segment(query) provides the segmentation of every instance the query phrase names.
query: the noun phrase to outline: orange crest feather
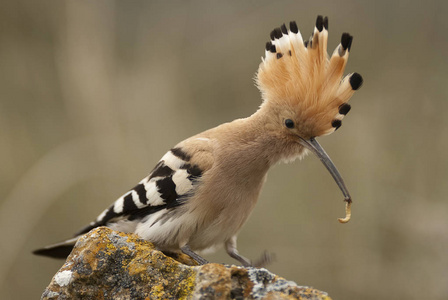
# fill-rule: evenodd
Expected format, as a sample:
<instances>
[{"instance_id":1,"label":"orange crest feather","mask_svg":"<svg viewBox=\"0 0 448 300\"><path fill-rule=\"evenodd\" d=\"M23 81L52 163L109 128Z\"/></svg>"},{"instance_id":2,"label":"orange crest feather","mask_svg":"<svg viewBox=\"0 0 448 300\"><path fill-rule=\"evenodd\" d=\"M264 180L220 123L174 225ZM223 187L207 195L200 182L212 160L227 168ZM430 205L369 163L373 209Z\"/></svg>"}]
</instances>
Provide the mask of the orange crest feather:
<instances>
[{"instance_id":1,"label":"orange crest feather","mask_svg":"<svg viewBox=\"0 0 448 300\"><path fill-rule=\"evenodd\" d=\"M353 37L347 33L342 34L341 43L337 46L330 59L327 53L328 27L328 21L327 17L318 16L313 33L309 40L304 42L295 22L290 22L290 30L286 28L285 24L271 32L271 41L266 44L265 56L260 65L256 77L256 83L262 94L264 105L273 105L277 107L286 107L294 112L296 116L297 127L308 137L314 137L332 133L341 125L341 120L351 107L347 103L355 91L362 85L363 79L358 73L352 73L342 78L351 47Z\"/></svg>"}]
</instances>

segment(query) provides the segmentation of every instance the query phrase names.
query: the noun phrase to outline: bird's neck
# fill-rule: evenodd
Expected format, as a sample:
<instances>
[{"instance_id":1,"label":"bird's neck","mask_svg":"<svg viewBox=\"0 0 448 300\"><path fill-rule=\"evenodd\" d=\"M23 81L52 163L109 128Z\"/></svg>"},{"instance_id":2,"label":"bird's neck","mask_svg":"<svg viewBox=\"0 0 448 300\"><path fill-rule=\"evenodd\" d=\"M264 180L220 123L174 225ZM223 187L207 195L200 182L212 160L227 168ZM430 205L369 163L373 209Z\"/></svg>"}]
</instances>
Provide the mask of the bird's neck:
<instances>
[{"instance_id":1,"label":"bird's neck","mask_svg":"<svg viewBox=\"0 0 448 300\"><path fill-rule=\"evenodd\" d=\"M278 126L269 114L262 107L251 116L243 119L239 119L229 123L222 125L216 128L223 134L220 142L225 149L224 151L234 152L238 152L238 156L245 165L250 161L253 165L254 169L263 170L267 171L269 167L281 160L291 160L303 153L303 147L296 142L284 138L277 133Z\"/></svg>"}]
</instances>

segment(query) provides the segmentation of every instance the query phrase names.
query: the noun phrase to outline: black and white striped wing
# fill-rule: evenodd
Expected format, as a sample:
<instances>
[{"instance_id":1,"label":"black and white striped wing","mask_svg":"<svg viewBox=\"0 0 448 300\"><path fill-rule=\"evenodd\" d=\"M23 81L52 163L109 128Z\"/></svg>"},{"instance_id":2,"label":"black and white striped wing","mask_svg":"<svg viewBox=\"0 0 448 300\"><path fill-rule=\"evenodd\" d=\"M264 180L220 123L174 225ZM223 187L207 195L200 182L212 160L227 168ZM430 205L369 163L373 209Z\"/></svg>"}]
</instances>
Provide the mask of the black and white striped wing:
<instances>
[{"instance_id":1,"label":"black and white striped wing","mask_svg":"<svg viewBox=\"0 0 448 300\"><path fill-rule=\"evenodd\" d=\"M116 200L109 208L105 210L98 216L96 220L77 233L77 235L83 234L96 227L105 225L120 220L127 220L131 221L138 220L163 209L167 209L182 205L193 193L198 180L202 174L202 170L197 166L189 163L191 157L179 148L173 148L165 154L150 174L142 180L132 189Z\"/></svg>"}]
</instances>

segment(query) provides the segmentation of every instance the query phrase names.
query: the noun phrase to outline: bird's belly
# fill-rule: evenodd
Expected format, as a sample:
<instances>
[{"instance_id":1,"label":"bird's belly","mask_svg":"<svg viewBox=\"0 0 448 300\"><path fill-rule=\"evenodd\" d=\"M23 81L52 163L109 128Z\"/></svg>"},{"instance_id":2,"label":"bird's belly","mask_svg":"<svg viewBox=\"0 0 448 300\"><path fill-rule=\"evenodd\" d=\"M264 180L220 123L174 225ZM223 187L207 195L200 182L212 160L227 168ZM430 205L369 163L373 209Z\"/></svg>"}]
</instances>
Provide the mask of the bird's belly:
<instances>
[{"instance_id":1,"label":"bird's belly","mask_svg":"<svg viewBox=\"0 0 448 300\"><path fill-rule=\"evenodd\" d=\"M199 251L218 247L225 243L229 239L233 236L237 234L242 224L241 225L231 222L226 222L220 223L216 222L218 223L213 223L206 227L202 228L191 235L189 239L188 243L191 249Z\"/></svg>"},{"instance_id":2,"label":"bird's belly","mask_svg":"<svg viewBox=\"0 0 448 300\"><path fill-rule=\"evenodd\" d=\"M219 189L221 192L217 195L216 190L211 193L201 191L197 193L183 205L169 210L165 209L153 214L149 215L147 219L138 224L135 232L143 238L154 243L160 250L176 250L188 244L192 250L202 250L215 247L222 244L232 237L236 235L249 216L255 205L259 195L260 190L265 178L263 177L254 188L241 187L237 190L228 191L224 188Z\"/></svg>"},{"instance_id":3,"label":"bird's belly","mask_svg":"<svg viewBox=\"0 0 448 300\"><path fill-rule=\"evenodd\" d=\"M199 199L194 203L200 203L200 205L190 207L195 214L196 212L198 223L196 229L190 237L188 243L191 249L196 250L202 250L220 245L224 243L229 239L237 234L250 215L258 199L261 188L265 181L266 177L266 173L261 172L257 178L254 178L250 185L242 183L235 188L230 189L222 185L219 189L220 193L216 193L216 190L209 190L202 194L198 194L198 197L207 197L207 200Z\"/></svg>"},{"instance_id":4,"label":"bird's belly","mask_svg":"<svg viewBox=\"0 0 448 300\"><path fill-rule=\"evenodd\" d=\"M180 207L170 211L165 210L152 214L145 220L136 226L135 233L144 239L154 243L156 247L162 250L177 250L187 244L194 250L203 250L216 247L221 245L233 236L237 234L249 215L252 208L246 206L239 209L232 208L232 213L227 212L230 208L223 208L222 212L210 218L203 214L195 210L185 210L181 211Z\"/></svg>"},{"instance_id":5,"label":"bird's belly","mask_svg":"<svg viewBox=\"0 0 448 300\"><path fill-rule=\"evenodd\" d=\"M210 218L203 218L196 230L192 234L189 239L188 243L192 250L203 250L208 248L215 247L222 244L232 237L238 234L239 231L246 221L254 207L257 199L248 199L246 198L244 203L240 205L237 203L232 203L218 210L215 210L209 214ZM202 212L201 216L208 215L203 213Z\"/></svg>"}]
</instances>

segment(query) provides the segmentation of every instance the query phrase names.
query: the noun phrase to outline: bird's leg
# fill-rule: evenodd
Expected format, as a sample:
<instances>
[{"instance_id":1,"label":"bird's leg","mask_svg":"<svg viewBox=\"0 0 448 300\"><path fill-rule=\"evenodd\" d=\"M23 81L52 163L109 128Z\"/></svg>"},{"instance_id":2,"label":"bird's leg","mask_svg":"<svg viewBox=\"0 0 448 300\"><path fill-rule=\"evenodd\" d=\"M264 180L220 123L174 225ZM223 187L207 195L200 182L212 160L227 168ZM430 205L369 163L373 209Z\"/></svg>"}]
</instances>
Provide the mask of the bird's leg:
<instances>
[{"instance_id":1,"label":"bird's leg","mask_svg":"<svg viewBox=\"0 0 448 300\"><path fill-rule=\"evenodd\" d=\"M252 266L252 265L251 261L243 256L240 255L237 249L236 240L236 236L233 236L233 237L226 241L225 243L225 247L226 251L229 255L231 257L237 260L245 267L247 267Z\"/></svg>"},{"instance_id":2,"label":"bird's leg","mask_svg":"<svg viewBox=\"0 0 448 300\"><path fill-rule=\"evenodd\" d=\"M185 247L181 247L181 251L185 254L189 256L193 259L200 265L204 265L210 263L205 259L203 258L199 255L193 251L192 251L188 245L183 246Z\"/></svg>"}]
</instances>

